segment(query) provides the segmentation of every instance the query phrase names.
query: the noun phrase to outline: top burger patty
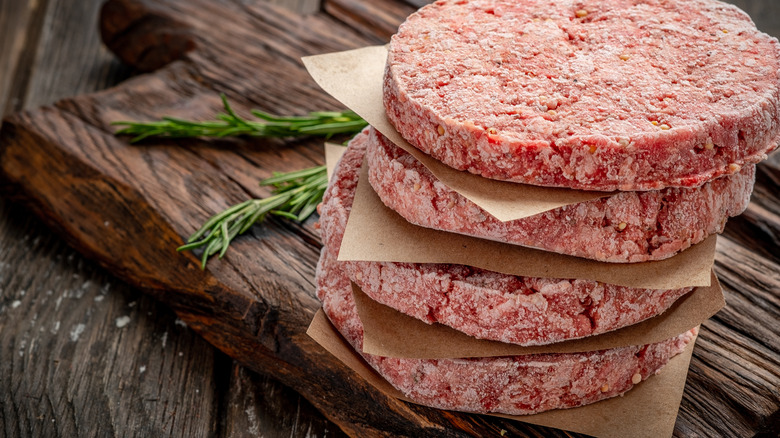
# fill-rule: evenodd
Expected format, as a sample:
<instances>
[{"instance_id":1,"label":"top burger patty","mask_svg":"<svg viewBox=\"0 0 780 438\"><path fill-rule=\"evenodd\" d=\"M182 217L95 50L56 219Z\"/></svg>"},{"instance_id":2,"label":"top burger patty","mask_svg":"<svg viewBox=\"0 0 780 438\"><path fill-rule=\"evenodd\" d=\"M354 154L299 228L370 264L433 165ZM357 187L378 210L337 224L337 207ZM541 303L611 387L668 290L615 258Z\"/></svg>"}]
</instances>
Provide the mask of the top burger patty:
<instances>
[{"instance_id":1,"label":"top burger patty","mask_svg":"<svg viewBox=\"0 0 780 438\"><path fill-rule=\"evenodd\" d=\"M383 93L389 119L408 142L453 167L492 178L539 185L598 190L650 190L670 186L695 187L718 176L738 172L744 164L757 162L777 146L780 134L780 43L757 30L748 17L736 8L713 0L661 1L612 0L586 1L501 0L445 1L426 6L408 18L391 41Z\"/></svg>"}]
</instances>

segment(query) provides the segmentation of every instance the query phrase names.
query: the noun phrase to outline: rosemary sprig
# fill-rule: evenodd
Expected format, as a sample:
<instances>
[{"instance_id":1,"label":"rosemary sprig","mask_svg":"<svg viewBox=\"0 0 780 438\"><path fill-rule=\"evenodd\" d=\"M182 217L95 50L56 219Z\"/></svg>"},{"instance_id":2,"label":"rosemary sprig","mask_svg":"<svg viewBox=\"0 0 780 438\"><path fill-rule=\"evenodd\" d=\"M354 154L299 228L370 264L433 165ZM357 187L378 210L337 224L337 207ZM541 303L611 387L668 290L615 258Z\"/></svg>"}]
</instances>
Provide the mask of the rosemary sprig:
<instances>
[{"instance_id":1,"label":"rosemary sprig","mask_svg":"<svg viewBox=\"0 0 780 438\"><path fill-rule=\"evenodd\" d=\"M200 268L204 269L208 259L217 253L220 259L224 255L233 239L249 230L251 226L262 221L270 214L301 222L314 213L327 187L327 178L325 165L287 173L276 173L259 183L265 186L274 186L271 197L259 199L251 199L231 207L213 216L176 251L203 249ZM131 144L152 137L185 138L198 137L217 137L242 136L277 137L322 136L328 138L337 134L355 134L368 125L362 118L352 111L336 112L312 112L305 116L277 116L256 110L250 111L260 121L251 121L238 116L230 105L225 96L221 95L225 113L218 113L214 121L192 121L169 117L153 122L116 121L111 124L125 126L114 134L119 135L132 135Z\"/></svg>"},{"instance_id":2,"label":"rosemary sprig","mask_svg":"<svg viewBox=\"0 0 780 438\"><path fill-rule=\"evenodd\" d=\"M368 124L353 111L335 112L312 112L305 116L278 116L255 110L250 111L260 121L251 121L238 116L230 105L225 96L221 95L225 113L216 114L216 120L208 121L192 121L171 117L163 117L160 121L148 122L116 121L111 124L125 127L116 132L117 135L132 135L131 143L135 143L150 137L165 137L172 138L250 136L269 137L296 137L310 135L330 137L336 134L358 132Z\"/></svg>"},{"instance_id":3,"label":"rosemary sprig","mask_svg":"<svg viewBox=\"0 0 780 438\"><path fill-rule=\"evenodd\" d=\"M201 268L205 269L208 258L218 253L218 257L222 258L233 239L249 230L251 226L262 221L271 214L302 222L312 214L321 200L328 183L325 165L311 168L287 173L276 173L271 177L260 182L261 185L273 186L273 196L261 199L252 199L233 206L213 216L197 231L189 238L186 244L178 248L177 251L194 250L202 247Z\"/></svg>"}]
</instances>

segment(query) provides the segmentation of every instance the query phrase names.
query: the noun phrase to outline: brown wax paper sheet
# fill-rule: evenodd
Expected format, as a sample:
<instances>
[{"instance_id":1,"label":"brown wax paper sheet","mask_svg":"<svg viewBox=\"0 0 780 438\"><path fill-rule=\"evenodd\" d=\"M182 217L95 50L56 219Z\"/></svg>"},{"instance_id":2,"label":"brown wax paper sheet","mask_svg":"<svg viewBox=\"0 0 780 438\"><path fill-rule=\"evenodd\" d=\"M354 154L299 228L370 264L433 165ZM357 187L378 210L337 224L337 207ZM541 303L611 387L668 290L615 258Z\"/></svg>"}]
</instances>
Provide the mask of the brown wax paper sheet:
<instances>
[{"instance_id":1,"label":"brown wax paper sheet","mask_svg":"<svg viewBox=\"0 0 780 438\"><path fill-rule=\"evenodd\" d=\"M332 143L326 142L324 146L325 151L326 165L327 178L330 180L335 169L336 164L346 150L347 148L341 145L336 144Z\"/></svg>"},{"instance_id":2,"label":"brown wax paper sheet","mask_svg":"<svg viewBox=\"0 0 780 438\"><path fill-rule=\"evenodd\" d=\"M382 86L387 50L385 46L373 46L360 49L302 58L302 61L313 78L323 89L363 118L394 143L410 153L434 174L441 182L464 196L501 221L515 220L558 208L610 195L604 192L591 192L557 188L549 188L492 180L451 168L425 154L404 140L387 119L382 101Z\"/></svg>"},{"instance_id":3,"label":"brown wax paper sheet","mask_svg":"<svg viewBox=\"0 0 780 438\"><path fill-rule=\"evenodd\" d=\"M441 358L488 357L551 353L575 353L655 343L671 338L701 324L725 306L722 290L713 271L711 286L698 288L679 299L664 313L636 324L603 334L541 346L523 346L475 338L441 324L428 324L375 301L363 292L356 284L352 285L357 310L364 327L363 342L363 353L387 357L431 359Z\"/></svg>"},{"instance_id":4,"label":"brown wax paper sheet","mask_svg":"<svg viewBox=\"0 0 780 438\"><path fill-rule=\"evenodd\" d=\"M359 261L461 264L512 275L549 278L585 279L629 287L652 289L676 289L685 287L710 286L710 274L714 261L716 236L712 236L700 243L668 259L661 261L625 264L601 262L447 232L413 225L384 205L368 183L367 167L364 163L339 254L339 261Z\"/></svg>"},{"instance_id":5,"label":"brown wax paper sheet","mask_svg":"<svg viewBox=\"0 0 780 438\"><path fill-rule=\"evenodd\" d=\"M672 358L664 368L620 397L616 397L579 408L555 410L533 415L521 416L503 415L499 414L494 416L606 438L655 438L672 436L685 385L689 365L695 343L694 339L682 353ZM321 309L315 316L306 333L319 344L377 389L390 396L415 403L393 387L369 366L340 335L327 318Z\"/></svg>"}]
</instances>

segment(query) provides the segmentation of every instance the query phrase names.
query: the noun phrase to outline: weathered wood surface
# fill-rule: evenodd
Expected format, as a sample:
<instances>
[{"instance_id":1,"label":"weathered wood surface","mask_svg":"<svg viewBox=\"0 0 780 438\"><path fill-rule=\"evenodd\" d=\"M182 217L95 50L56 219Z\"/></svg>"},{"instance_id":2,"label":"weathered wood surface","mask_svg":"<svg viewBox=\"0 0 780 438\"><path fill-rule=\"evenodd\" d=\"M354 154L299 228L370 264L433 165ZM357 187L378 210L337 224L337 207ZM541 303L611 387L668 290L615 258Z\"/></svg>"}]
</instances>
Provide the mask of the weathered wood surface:
<instances>
[{"instance_id":1,"label":"weathered wood surface","mask_svg":"<svg viewBox=\"0 0 780 438\"><path fill-rule=\"evenodd\" d=\"M247 371L186 327L171 309L123 282L76 252L20 203L0 198L0 437L31 436L192 436L243 437L261 432L266 437L316 437L344 435L301 396L274 379ZM0 3L0 109L15 110L49 104L60 98L107 88L127 78L132 72L101 44L97 23L102 0L14 0ZM300 0L291 6L311 7L311 0Z\"/></svg>"},{"instance_id":2,"label":"weathered wood surface","mask_svg":"<svg viewBox=\"0 0 780 438\"><path fill-rule=\"evenodd\" d=\"M226 92L239 109L254 107L276 112L302 112L336 106L308 78L298 62L299 56L383 42L412 7L399 3L366 4L347 0L326 2L321 14L303 17L285 10L238 2L112 1L103 22L107 42L127 63L150 70L180 56L181 60L149 76L141 76L106 92L65 100L52 107L11 116L2 129L0 161L9 192L24 200L76 249L167 304L212 343L255 370L272 374L304 396L351 435L489 435L506 429L511 436L567 434L489 418L436 411L389 400L376 393L310 341L303 332L315 306L312 282L319 241L312 219L302 226L274 220L238 242L223 261L212 262L205 274L195 268L195 258L174 255L172 251L205 217L247 196L266 195L255 183L273 170L291 170L322 161L319 142L239 141L152 142L135 149L111 136L110 120L155 118L159 116L208 117L219 108L216 92ZM72 337L79 331L79 316L99 314L99 331L126 333L107 339L119 343L135 339L136 345L108 348L122 352L164 341L149 334L182 331L168 312L164 325L141 314L154 304L90 264L86 270L104 280L86 286L76 280L52 287L53 292L87 290L79 300L48 298L40 292L30 313L12 313L31 297L23 291L57 283L78 267L46 258L46 254L69 252L60 242L44 249L33 239L15 241L17 255L30 247L39 258L23 266L54 265L51 278L44 275L9 275L21 261L4 259L0 332L14 331L0 346L2 374L0 400L3 404L0 429L14 434L86 434L103 424L125 426L112 415L146 412L155 430L173 434L239 435L253 426L241 410L256 409L263 385L203 345L184 350L194 352L187 366L166 355L160 365L148 366L142 353L130 358L111 358L100 353L106 346L93 344L87 352L56 336L42 366L33 343L36 329L53 330L52 318ZM750 436L757 433L777 435L780 400L780 286L779 273L780 160L777 155L760 167L758 188L747 214L731 222L719 248L717 268L726 288L729 307L705 325L696 349L676 433L680 436ZM165 410L166 397L149 400L127 389L146 379L170 376L169 388L192 391L193 382L180 377L200 366L206 379L195 397L169 397L177 403L175 410ZM124 403L131 408L80 412L86 404L77 382L93 372L103 377L105 404ZM103 285L110 282L127 294L109 309L99 308ZM767 22L777 26L776 2L750 2ZM89 363L94 354L101 362L71 375L57 358ZM17 219L7 230L47 235L46 231ZM77 301L70 320L56 313L62 302ZM116 318L131 316L132 324L119 331ZM225 383L232 385L227 400L217 400ZM47 84L29 87L27 94L43 93ZM136 327L143 336L131 338L127 329ZM29 368L40 374L18 380ZM185 430L181 421L201 429ZM70 253L69 257L85 265L80 256Z\"/></svg>"}]
</instances>

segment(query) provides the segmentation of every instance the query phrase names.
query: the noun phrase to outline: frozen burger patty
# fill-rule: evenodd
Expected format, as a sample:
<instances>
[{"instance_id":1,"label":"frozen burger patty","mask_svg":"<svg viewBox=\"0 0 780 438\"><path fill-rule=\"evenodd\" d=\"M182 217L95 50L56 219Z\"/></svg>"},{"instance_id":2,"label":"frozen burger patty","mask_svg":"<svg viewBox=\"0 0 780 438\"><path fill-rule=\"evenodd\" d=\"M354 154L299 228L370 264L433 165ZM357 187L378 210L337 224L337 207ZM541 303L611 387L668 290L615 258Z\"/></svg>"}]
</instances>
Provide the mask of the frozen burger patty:
<instances>
[{"instance_id":1,"label":"frozen burger patty","mask_svg":"<svg viewBox=\"0 0 780 438\"><path fill-rule=\"evenodd\" d=\"M475 337L525 345L539 345L602 333L633 324L663 312L680 297L692 289L652 290L623 287L587 280L554 279L513 276L461 265L378 262L337 262L340 270L363 289L365 293L375 300L428 323L438 322ZM365 130L353 139L334 174L320 209L324 245L338 250L351 208L365 149L370 137Z\"/></svg>"},{"instance_id":2,"label":"frozen burger patty","mask_svg":"<svg viewBox=\"0 0 780 438\"><path fill-rule=\"evenodd\" d=\"M539 412L552 409L576 407L619 395L660 370L670 358L682 351L695 335L696 329L660 343L612 349L595 352L567 354L542 354L522 356L462 359L409 359L375 356L362 353L363 328L354 303L349 280L337 263L338 246L325 245L317 269L317 294L323 305L323 309L335 327L353 347L383 378L407 396L418 403L438 408L481 413L493 412L519 415Z\"/></svg>"},{"instance_id":3,"label":"frozen burger patty","mask_svg":"<svg viewBox=\"0 0 780 438\"><path fill-rule=\"evenodd\" d=\"M713 234L722 232L728 217L740 214L748 205L755 177L755 165L747 165L738 173L716 179L696 188L668 188L656 191L622 192L608 197L563 207L527 218L506 222L499 221L466 198L439 182L433 174L410 154L391 142L373 128L367 149L370 183L385 205L397 212L408 221L421 226L587 258L612 262L641 262L668 258Z\"/></svg>"},{"instance_id":4,"label":"frozen burger patty","mask_svg":"<svg viewBox=\"0 0 780 438\"><path fill-rule=\"evenodd\" d=\"M441 1L422 8L403 23L391 41L385 76L384 101L389 120L408 142L452 167L492 178L538 185L597 190L653 190L671 186L692 187L759 161L777 146L780 136L780 43L757 30L747 15L733 6L713 0L660 1L610 0L499 0Z\"/></svg>"}]
</instances>

